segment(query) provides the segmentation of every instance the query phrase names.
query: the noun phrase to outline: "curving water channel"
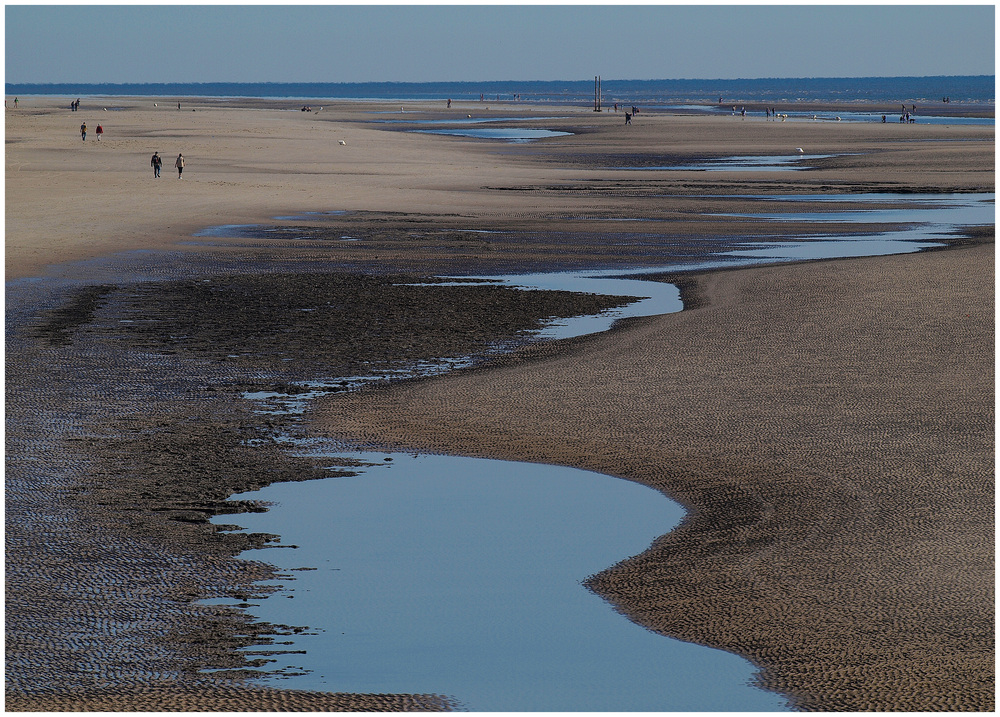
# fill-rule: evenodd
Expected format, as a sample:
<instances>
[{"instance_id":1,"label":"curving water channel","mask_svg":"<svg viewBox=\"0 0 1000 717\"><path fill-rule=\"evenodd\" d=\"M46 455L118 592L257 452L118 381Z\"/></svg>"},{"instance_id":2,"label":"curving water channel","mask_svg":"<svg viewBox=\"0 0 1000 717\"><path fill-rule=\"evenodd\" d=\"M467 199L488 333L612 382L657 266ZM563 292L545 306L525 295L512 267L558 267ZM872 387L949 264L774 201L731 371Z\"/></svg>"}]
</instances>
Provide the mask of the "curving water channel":
<instances>
[{"instance_id":1,"label":"curving water channel","mask_svg":"<svg viewBox=\"0 0 1000 717\"><path fill-rule=\"evenodd\" d=\"M309 626L309 634L296 635L285 648L299 654L275 654L264 682L294 689L363 692L431 692L450 695L469 709L481 711L737 711L785 710L784 699L753 686L754 666L734 655L652 634L621 616L580 584L589 576L642 551L681 519L680 507L651 489L608 476L567 468L465 458L398 454L348 454L331 447L278 437L298 454L360 459L367 464L358 476L279 484L236 498L272 502L268 512L224 517L249 531L281 534L281 547L244 556L276 564L286 575L278 591L248 609L252 615L268 622ZM776 203L802 201L830 203L832 211L808 214L776 212L766 218L895 225L899 229L863 235L836 235L747 243L745 248L707 255L699 262L643 269L623 278L623 270L480 278L526 288L564 289L641 297L629 307L548 327L544 338L560 338L606 330L619 318L667 313L682 308L675 286L633 278L647 273L807 259L905 252L937 245L960 225L994 224L993 194L907 196L908 210L841 210L837 203L901 202L899 196L757 197ZM268 397L247 395L269 412Z\"/></svg>"},{"instance_id":2,"label":"curving water channel","mask_svg":"<svg viewBox=\"0 0 1000 717\"><path fill-rule=\"evenodd\" d=\"M816 168L812 163L816 160L850 155L814 154L797 153L789 155L764 155L720 157L687 164L620 167L615 169L646 171L664 170L677 171L700 171L715 172L738 171L798 171Z\"/></svg>"},{"instance_id":3,"label":"curving water channel","mask_svg":"<svg viewBox=\"0 0 1000 717\"><path fill-rule=\"evenodd\" d=\"M450 129L431 129L411 130L417 133L433 134L485 139L504 140L514 142L525 142L540 139L572 135L568 132L547 129L525 128L472 128L466 129L452 128Z\"/></svg>"},{"instance_id":4,"label":"curving water channel","mask_svg":"<svg viewBox=\"0 0 1000 717\"><path fill-rule=\"evenodd\" d=\"M444 129L411 129L410 132L484 139L502 140L512 142L525 142L547 138L572 135L571 132L537 128L518 127L498 128L480 128L468 126L502 122L532 121L561 119L557 117L474 117L470 115L464 118L434 119L408 119L376 120L377 123L386 123L409 124L421 126L448 125Z\"/></svg>"},{"instance_id":5,"label":"curving water channel","mask_svg":"<svg viewBox=\"0 0 1000 717\"><path fill-rule=\"evenodd\" d=\"M736 656L652 634L612 610L579 582L625 557L646 550L652 539L672 529L683 515L677 504L644 486L570 468L444 456L363 453L349 455L372 464L360 476L278 485L239 497L275 501L271 511L238 518L251 531L281 528L284 543L300 546L294 550L274 549L262 557L287 572L282 592L250 610L263 619L313 627L316 633L297 637L293 649L306 653L272 656L287 675L268 679L271 684L299 689L363 692L431 692L453 696L466 708L479 711L546 711L779 710L785 700L752 686L753 666Z\"/></svg>"}]
</instances>

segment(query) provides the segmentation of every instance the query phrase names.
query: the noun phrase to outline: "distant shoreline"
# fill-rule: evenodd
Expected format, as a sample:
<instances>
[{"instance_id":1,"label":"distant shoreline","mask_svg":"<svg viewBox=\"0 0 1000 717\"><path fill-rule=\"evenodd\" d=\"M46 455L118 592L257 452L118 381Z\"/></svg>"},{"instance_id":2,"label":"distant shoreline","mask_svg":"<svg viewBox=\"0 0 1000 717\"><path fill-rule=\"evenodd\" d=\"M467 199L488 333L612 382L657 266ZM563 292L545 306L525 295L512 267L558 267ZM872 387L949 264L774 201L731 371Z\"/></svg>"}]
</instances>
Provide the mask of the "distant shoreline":
<instances>
[{"instance_id":1,"label":"distant shoreline","mask_svg":"<svg viewBox=\"0 0 1000 717\"><path fill-rule=\"evenodd\" d=\"M448 99L388 97L249 96L233 95L181 95L89 94L81 92L57 94L11 94L6 101L7 110L11 110L14 96L20 100L19 109L30 110L32 99L44 105L45 111L51 111L55 101L60 107L80 98L84 104L98 102L111 111L136 109L135 105L146 102L163 103L162 110L170 109L173 104L180 103L185 110L194 108L187 106L229 108L239 103L243 109L299 111L305 107L345 108L366 105L390 108L395 111L405 105L411 112L445 110ZM798 120L808 119L802 114L817 113L843 113L848 121L860 114L886 115L890 123L896 121L900 113L900 102L875 103L861 100L832 102L826 101L733 101L720 105L716 102L686 100L659 104L617 100L617 113L613 110L616 101L604 100L601 113L608 116L622 116L630 106L636 106L649 115L683 115L713 117L728 116L733 106L746 109L748 114L764 115L765 108L794 113L789 119ZM471 111L522 108L526 111L577 111L591 108L594 100L500 99L452 99L453 107ZM979 120L976 124L990 124L985 121L995 118L994 104L914 101L905 104L917 106L914 118L947 118ZM131 106L112 106L114 103L125 103ZM91 111L98 108L82 107Z\"/></svg>"},{"instance_id":2,"label":"distant shoreline","mask_svg":"<svg viewBox=\"0 0 1000 717\"><path fill-rule=\"evenodd\" d=\"M677 79L625 80L601 79L601 91L604 103L622 102L656 106L681 102L717 104L721 98L723 102L801 105L805 103L848 104L938 103L949 97L951 104L993 105L995 101L995 76L961 76L837 78L790 78L681 80ZM576 104L594 102L595 79L581 80L512 80L472 82L260 82L156 83L5 83L6 95L32 95L220 97L347 100L415 100L496 101L500 100Z\"/></svg>"}]
</instances>

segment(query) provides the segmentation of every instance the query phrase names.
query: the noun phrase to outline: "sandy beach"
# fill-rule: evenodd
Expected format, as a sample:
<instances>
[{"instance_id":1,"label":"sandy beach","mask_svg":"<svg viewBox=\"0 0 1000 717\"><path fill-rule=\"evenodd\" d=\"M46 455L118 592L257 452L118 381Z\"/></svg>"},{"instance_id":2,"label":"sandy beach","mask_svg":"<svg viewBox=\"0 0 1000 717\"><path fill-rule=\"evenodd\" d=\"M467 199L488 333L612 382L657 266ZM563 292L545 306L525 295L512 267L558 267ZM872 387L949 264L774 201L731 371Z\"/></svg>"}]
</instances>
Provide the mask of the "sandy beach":
<instances>
[{"instance_id":1,"label":"sandy beach","mask_svg":"<svg viewBox=\"0 0 1000 717\"><path fill-rule=\"evenodd\" d=\"M769 121L759 118L641 114L626 128L623 115L581 108L479 103L334 104L302 113L295 102L218 99L89 99L73 113L68 98L24 98L6 114L7 440L7 710L433 710L453 708L448 696L319 694L255 688L246 679L254 662L236 648L279 639L288 626L253 626L240 611L194 605L199 598L260 594L255 582L273 576L266 563L236 563L234 555L269 538L228 533L207 522L234 492L320 475L316 466L263 443L278 420L255 416L240 396L246 390L376 365L478 351L497 337L511 340L544 317L590 311L615 301L552 293L526 299L518 292L482 287L458 307L447 289L425 292L398 287L417 277L592 267L658 266L696 248L775 234L760 195L994 192L993 126ZM294 430L376 446L577 466L650 485L686 506L688 519L645 552L594 576L587 585L632 620L659 633L735 652L760 667L762 683L803 710L994 710L994 245L992 225L959 232L946 250L655 277L683 287L684 312L627 322L599 336L523 348L480 369L324 398ZM407 132L407 120L499 116L527 117L517 124L573 132L570 136L517 144ZM744 155L791 155L799 150L824 157L799 172L640 171L636 169ZM194 236L210 226L254 224L263 230L242 237ZM799 222L781 229L806 235L859 229ZM343 309L327 320L312 312L317 296L336 297ZM165 159L158 180L149 164L155 150ZM145 623L129 632L127 614L143 614ZM179 152L187 159L182 180L172 166Z\"/></svg>"}]
</instances>

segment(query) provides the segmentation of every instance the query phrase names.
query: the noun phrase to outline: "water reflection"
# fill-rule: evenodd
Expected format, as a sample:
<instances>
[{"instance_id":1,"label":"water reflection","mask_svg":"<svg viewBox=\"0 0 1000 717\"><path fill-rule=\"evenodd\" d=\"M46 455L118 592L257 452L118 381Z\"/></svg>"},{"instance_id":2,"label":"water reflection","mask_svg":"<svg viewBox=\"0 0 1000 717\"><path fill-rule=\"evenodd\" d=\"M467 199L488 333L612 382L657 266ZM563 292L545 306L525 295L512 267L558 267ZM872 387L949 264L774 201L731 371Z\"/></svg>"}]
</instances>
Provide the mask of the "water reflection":
<instances>
[{"instance_id":1,"label":"water reflection","mask_svg":"<svg viewBox=\"0 0 1000 717\"><path fill-rule=\"evenodd\" d=\"M642 550L679 520L680 508L647 488L613 478L568 469L459 458L366 454L360 460L392 467L367 468L362 476L276 485L243 497L277 502L268 513L225 517L254 532L277 533L297 550L254 551L246 557L268 560L289 573L284 589L250 609L260 620L319 628L318 634L296 636L291 647L306 653L278 657L283 676L268 679L288 688L337 691L438 693L452 695L475 710L756 711L784 709L782 699L748 685L754 668L736 656L652 634L623 618L579 585L582 579ZM546 339L606 330L618 317L668 313L682 308L674 285L640 280L641 274L782 261L917 251L963 225L993 224L993 194L902 197L896 195L760 196L761 201L830 203L830 212L754 214L755 218L896 224L900 231L753 242L727 252L707 251L700 260L627 271L622 269L480 278L509 285L642 297L624 311L552 325ZM282 405L273 395L247 396L261 400L261 411L299 412L304 406ZM846 209L842 204L907 203L906 209ZM290 442L291 450L305 450L301 442Z\"/></svg>"},{"instance_id":2,"label":"water reflection","mask_svg":"<svg viewBox=\"0 0 1000 717\"><path fill-rule=\"evenodd\" d=\"M755 195L747 198L758 199L777 204L785 202L809 202L838 205L849 204L902 204L906 206L889 208L868 207L846 210L836 207L826 211L815 212L729 213L713 214L708 216L744 217L776 222L829 222L863 224L893 224L902 226L921 225L926 236L938 236L959 226L989 225L995 222L994 193L958 194L923 194L910 196L878 193L855 195Z\"/></svg>"},{"instance_id":3,"label":"water reflection","mask_svg":"<svg viewBox=\"0 0 1000 717\"><path fill-rule=\"evenodd\" d=\"M930 243L922 243L904 239L881 238L883 239L845 239L841 241L816 241L768 243L757 247L727 251L719 254L726 256L767 259L779 261L812 260L911 253L941 245Z\"/></svg>"},{"instance_id":4,"label":"water reflection","mask_svg":"<svg viewBox=\"0 0 1000 717\"><path fill-rule=\"evenodd\" d=\"M278 595L249 610L263 620L319 628L318 634L295 636L289 649L306 653L274 657L288 675L264 681L285 688L359 692L432 692L454 696L469 709L484 711L568 711L783 710L784 699L752 686L753 666L734 655L654 635L618 614L580 584L586 577L647 548L654 538L672 529L682 516L681 508L650 488L602 475L561 467L440 456L360 453L347 455L372 465L360 476L276 485L237 497L263 499L277 503L268 513L241 515L235 519L251 531L278 532L295 550L272 550L262 556L294 577ZM261 560L260 550L247 555Z\"/></svg>"},{"instance_id":5,"label":"water reflection","mask_svg":"<svg viewBox=\"0 0 1000 717\"><path fill-rule=\"evenodd\" d=\"M597 314L549 320L542 328L535 332L536 338L544 340L564 339L607 331L620 319L671 313L682 310L683 306L678 288L674 285L621 276L622 269L614 270L579 272L553 272L533 274L503 275L475 278L512 287L531 290L551 290L635 297L635 301L625 306L609 309Z\"/></svg>"},{"instance_id":6,"label":"water reflection","mask_svg":"<svg viewBox=\"0 0 1000 717\"><path fill-rule=\"evenodd\" d=\"M994 224L995 211L994 194L930 194L911 197L875 193L858 195L758 195L751 198L774 203L809 201L832 206L828 212L721 213L714 216L741 217L778 222L814 222L893 225L896 229L866 234L830 234L805 237L784 236L778 241L735 242L743 247L722 251L705 250L704 259L642 268L508 275L476 278L528 289L543 289L637 297L637 301L627 306L608 310L600 314L552 321L537 334L541 339L561 339L606 331L619 319L672 313L684 308L676 286L641 279L644 274L702 270L778 262L871 256L914 252L941 245L958 227ZM870 208L842 210L839 205L905 203L903 208Z\"/></svg>"},{"instance_id":7,"label":"water reflection","mask_svg":"<svg viewBox=\"0 0 1000 717\"><path fill-rule=\"evenodd\" d=\"M791 155L755 155L735 156L707 159L703 161L680 165L638 166L615 168L613 169L644 170L701 171L713 172L728 171L798 171L815 168L815 165L809 163L816 160L849 155L811 154L798 153Z\"/></svg>"},{"instance_id":8,"label":"water reflection","mask_svg":"<svg viewBox=\"0 0 1000 717\"><path fill-rule=\"evenodd\" d=\"M414 132L430 134L446 135L487 139L494 139L516 141L527 141L569 135L573 133L544 129L520 128L484 128L480 129L440 129L414 130Z\"/></svg>"},{"instance_id":9,"label":"water reflection","mask_svg":"<svg viewBox=\"0 0 1000 717\"><path fill-rule=\"evenodd\" d=\"M436 125L446 125L457 124L461 125L502 122L509 121L545 121L549 120L566 119L563 117L522 117L510 116L488 117L475 117L470 116L463 118L433 119L407 119L375 120L376 123L397 124Z\"/></svg>"}]
</instances>

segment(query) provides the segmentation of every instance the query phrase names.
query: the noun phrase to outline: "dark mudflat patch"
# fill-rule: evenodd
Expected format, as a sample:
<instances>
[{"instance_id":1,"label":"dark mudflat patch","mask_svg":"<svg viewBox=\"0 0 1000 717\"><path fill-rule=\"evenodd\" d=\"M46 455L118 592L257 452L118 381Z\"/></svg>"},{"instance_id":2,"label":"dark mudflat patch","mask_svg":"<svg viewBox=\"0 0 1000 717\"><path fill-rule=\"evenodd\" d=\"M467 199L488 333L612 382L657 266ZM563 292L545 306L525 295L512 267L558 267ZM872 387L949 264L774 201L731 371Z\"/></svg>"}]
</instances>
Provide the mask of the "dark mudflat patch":
<instances>
[{"instance_id":1,"label":"dark mudflat patch","mask_svg":"<svg viewBox=\"0 0 1000 717\"><path fill-rule=\"evenodd\" d=\"M105 285L96 285L82 288L75 292L68 300L58 307L47 312L36 329L36 336L43 338L53 345L64 345L71 342L73 331L93 320L94 313L103 302L104 298L115 290L115 286Z\"/></svg>"},{"instance_id":2,"label":"dark mudflat patch","mask_svg":"<svg viewBox=\"0 0 1000 717\"><path fill-rule=\"evenodd\" d=\"M442 356L476 356L501 343L516 345L544 319L602 311L626 299L557 292L525 291L490 285L450 286L414 274L372 275L315 271L267 273L274 265L256 261L233 273L217 269L181 280L104 282L75 289L34 312L8 312L8 393L8 595L7 698L19 708L57 710L150 705L150 688L165 688L155 709L263 709L430 710L454 707L446 698L430 695L318 695L254 690L246 680L268 666L289 636L310 626L258 623L231 603L246 604L274 589L260 582L283 578L270 564L231 559L248 548L278 549L270 534L243 535L208 521L212 516L265 509L252 501L227 501L228 496L274 483L331 476L331 465L288 455L274 439L277 432L295 431L295 418L258 415L242 393L261 389L294 393L300 380L355 374ZM52 504L36 505L41 495L72 512L72 520L47 523ZM89 649L67 643L67 625L80 625ZM230 605L204 604L206 598L221 598ZM354 466L346 461L339 471L350 475Z\"/></svg>"},{"instance_id":3,"label":"dark mudflat patch","mask_svg":"<svg viewBox=\"0 0 1000 717\"><path fill-rule=\"evenodd\" d=\"M314 371L317 376L352 375L376 365L482 353L498 343L517 341L548 318L590 314L629 303L629 298L554 291L525 291L493 285L440 286L441 280L411 275L374 276L337 273L285 273L220 276L138 286L124 301L119 310L135 318L124 327L123 338L135 345L195 354L206 359L253 366L259 369L302 372Z\"/></svg>"}]
</instances>

